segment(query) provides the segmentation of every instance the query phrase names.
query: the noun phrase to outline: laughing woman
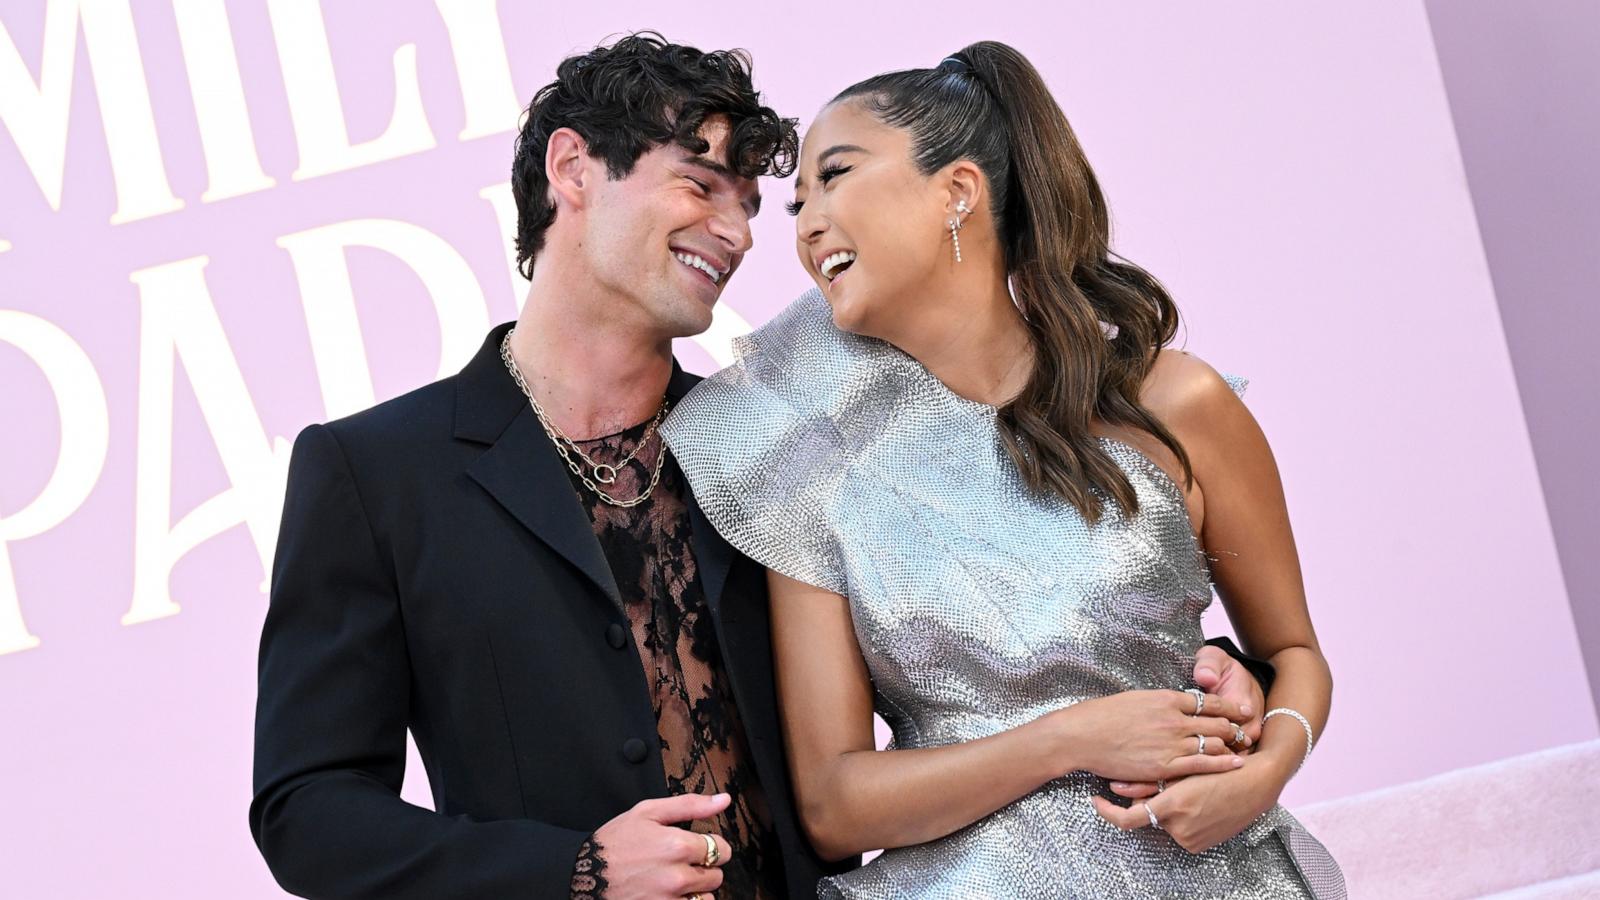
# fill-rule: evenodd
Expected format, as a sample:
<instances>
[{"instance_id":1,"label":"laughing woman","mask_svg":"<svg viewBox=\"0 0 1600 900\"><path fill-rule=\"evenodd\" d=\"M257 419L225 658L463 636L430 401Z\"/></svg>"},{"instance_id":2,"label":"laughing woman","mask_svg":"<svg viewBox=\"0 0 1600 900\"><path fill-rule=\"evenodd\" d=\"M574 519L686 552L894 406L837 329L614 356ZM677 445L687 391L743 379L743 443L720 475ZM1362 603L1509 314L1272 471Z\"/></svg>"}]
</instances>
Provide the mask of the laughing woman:
<instances>
[{"instance_id":1,"label":"laughing woman","mask_svg":"<svg viewBox=\"0 0 1600 900\"><path fill-rule=\"evenodd\" d=\"M697 387L663 429L709 518L733 544L769 568L779 698L799 809L816 849L837 859L878 847L890 848L866 867L819 884L822 897L1339 897L1344 886L1335 862L1276 801L1323 729L1332 680L1312 628L1278 474L1265 437L1226 380L1197 358L1164 348L1176 333L1177 309L1155 278L1110 252L1107 206L1068 122L1033 67L1011 47L985 41L928 68L882 75L848 88L821 111L806 137L794 204L799 257L818 286L740 344L740 361ZM1247 650L1278 670L1256 751L1238 758L1226 746L1244 737L1186 687L1214 586ZM874 749L873 710L893 728L892 749Z\"/></svg>"}]
</instances>

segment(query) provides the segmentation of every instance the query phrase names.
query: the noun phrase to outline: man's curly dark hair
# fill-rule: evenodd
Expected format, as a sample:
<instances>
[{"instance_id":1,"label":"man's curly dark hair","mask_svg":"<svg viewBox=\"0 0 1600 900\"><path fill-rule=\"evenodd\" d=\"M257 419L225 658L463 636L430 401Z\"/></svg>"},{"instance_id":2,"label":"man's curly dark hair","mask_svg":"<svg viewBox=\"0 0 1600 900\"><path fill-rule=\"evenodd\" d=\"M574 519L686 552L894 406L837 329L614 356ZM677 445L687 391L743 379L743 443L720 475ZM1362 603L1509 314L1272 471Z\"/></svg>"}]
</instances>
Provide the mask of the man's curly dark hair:
<instances>
[{"instance_id":1,"label":"man's curly dark hair","mask_svg":"<svg viewBox=\"0 0 1600 900\"><path fill-rule=\"evenodd\" d=\"M673 44L655 32L640 32L562 61L555 80L535 93L517 139L511 181L518 212L516 243L518 269L528 279L557 210L549 201L545 157L550 134L566 126L584 138L591 156L605 161L610 179L625 178L643 154L670 141L698 155L709 151L709 143L697 134L707 117L725 115L731 127L725 164L742 177L787 176L793 172L798 151L797 119L783 118L762 103L752 83L750 55L742 50L704 52L692 47Z\"/></svg>"}]
</instances>

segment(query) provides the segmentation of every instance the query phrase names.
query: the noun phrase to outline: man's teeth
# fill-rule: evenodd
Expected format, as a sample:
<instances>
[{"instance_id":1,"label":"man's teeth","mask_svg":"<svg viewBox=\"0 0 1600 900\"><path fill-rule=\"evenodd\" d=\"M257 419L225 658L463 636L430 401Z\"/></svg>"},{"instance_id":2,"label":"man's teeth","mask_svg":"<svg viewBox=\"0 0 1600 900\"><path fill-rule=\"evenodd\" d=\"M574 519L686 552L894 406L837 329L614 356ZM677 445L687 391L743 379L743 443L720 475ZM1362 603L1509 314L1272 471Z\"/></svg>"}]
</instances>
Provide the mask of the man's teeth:
<instances>
[{"instance_id":1,"label":"man's teeth","mask_svg":"<svg viewBox=\"0 0 1600 900\"><path fill-rule=\"evenodd\" d=\"M856 260L857 254L847 251L841 251L833 254L823 260L820 270L824 277L831 281L834 277L835 271L842 266Z\"/></svg>"},{"instance_id":2,"label":"man's teeth","mask_svg":"<svg viewBox=\"0 0 1600 900\"><path fill-rule=\"evenodd\" d=\"M719 283L723 274L701 257L694 254L680 253L674 252L674 256L680 262L703 271L710 276L714 283Z\"/></svg>"}]
</instances>

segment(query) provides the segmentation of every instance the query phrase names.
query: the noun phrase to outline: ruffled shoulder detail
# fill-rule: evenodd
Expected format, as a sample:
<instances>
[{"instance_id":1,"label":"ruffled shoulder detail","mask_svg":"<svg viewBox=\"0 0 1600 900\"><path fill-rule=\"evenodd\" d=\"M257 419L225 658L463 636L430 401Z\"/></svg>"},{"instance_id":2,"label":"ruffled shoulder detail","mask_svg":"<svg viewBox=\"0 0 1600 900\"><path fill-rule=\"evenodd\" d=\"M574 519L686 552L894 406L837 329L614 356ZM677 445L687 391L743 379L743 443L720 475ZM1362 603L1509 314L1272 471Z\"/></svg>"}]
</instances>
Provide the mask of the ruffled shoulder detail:
<instances>
[{"instance_id":1,"label":"ruffled shoulder detail","mask_svg":"<svg viewBox=\"0 0 1600 900\"><path fill-rule=\"evenodd\" d=\"M996 477L1013 464L993 439L995 408L959 398L915 360L883 341L842 331L834 324L830 306L818 290L807 291L766 324L734 342L736 362L697 384L669 415L660 429L710 523L740 552L783 575L847 596L849 573L837 529L857 513L839 487L859 469L852 498L883 484L879 466L943 469L958 459L962 479ZM1224 375L1231 389L1242 395L1246 379ZM879 444L895 449L878 453Z\"/></svg>"},{"instance_id":2,"label":"ruffled shoulder detail","mask_svg":"<svg viewBox=\"0 0 1600 900\"><path fill-rule=\"evenodd\" d=\"M833 323L831 308L819 290L810 289L764 325L732 341L736 363L708 378L707 382L744 376L761 383L797 415L812 417L850 408L883 392L879 384L883 367L905 355L881 340L845 332Z\"/></svg>"},{"instance_id":3,"label":"ruffled shoulder detail","mask_svg":"<svg viewBox=\"0 0 1600 900\"><path fill-rule=\"evenodd\" d=\"M844 562L827 511L864 435L852 434L860 415L838 416L834 412L874 402L868 374L880 371L882 356L896 351L879 341L843 332L832 323L831 311L821 293L812 289L763 326L735 342L736 363L702 380L670 414L660 429L706 516L728 542L750 558L787 576L843 595L848 593Z\"/></svg>"}]
</instances>

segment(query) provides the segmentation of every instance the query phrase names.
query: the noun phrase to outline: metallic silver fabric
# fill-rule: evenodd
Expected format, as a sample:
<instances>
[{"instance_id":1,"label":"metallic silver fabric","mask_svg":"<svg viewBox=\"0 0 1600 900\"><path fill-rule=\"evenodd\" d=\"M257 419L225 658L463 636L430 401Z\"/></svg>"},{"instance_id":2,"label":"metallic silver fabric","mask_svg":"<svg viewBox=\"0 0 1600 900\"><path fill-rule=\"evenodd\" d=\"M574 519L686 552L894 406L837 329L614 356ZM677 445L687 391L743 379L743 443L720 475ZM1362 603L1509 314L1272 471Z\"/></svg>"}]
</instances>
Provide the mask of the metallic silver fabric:
<instances>
[{"instance_id":1,"label":"metallic silver fabric","mask_svg":"<svg viewBox=\"0 0 1600 900\"><path fill-rule=\"evenodd\" d=\"M1202 644L1201 615L1212 599L1209 573L1177 486L1158 466L1127 443L1101 439L1136 489L1142 511L1130 520L1111 504L1101 523L1091 526L1067 503L1028 492L1000 442L993 408L958 397L914 360L886 343L838 331L821 293L811 290L763 328L736 343L739 361L704 381L670 414L662 429L708 518L736 548L779 572L848 597L858 640L874 683L876 708L901 748L938 746L995 734L1081 700L1131 689L1189 687L1194 654ZM1005 897L1343 898L1343 879L1325 849L1279 806L1266 813L1240 836L1195 856L1154 828L1123 833L1096 815L1089 796L1111 796L1105 780L1080 772L1057 780L950 836L925 844L891 849L861 869L822 881L818 896L853 898Z\"/></svg>"}]
</instances>

